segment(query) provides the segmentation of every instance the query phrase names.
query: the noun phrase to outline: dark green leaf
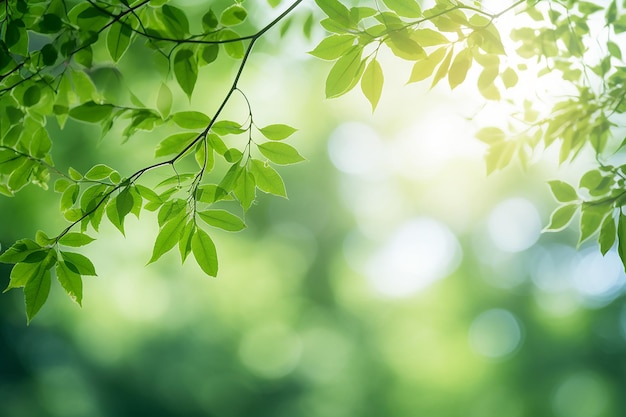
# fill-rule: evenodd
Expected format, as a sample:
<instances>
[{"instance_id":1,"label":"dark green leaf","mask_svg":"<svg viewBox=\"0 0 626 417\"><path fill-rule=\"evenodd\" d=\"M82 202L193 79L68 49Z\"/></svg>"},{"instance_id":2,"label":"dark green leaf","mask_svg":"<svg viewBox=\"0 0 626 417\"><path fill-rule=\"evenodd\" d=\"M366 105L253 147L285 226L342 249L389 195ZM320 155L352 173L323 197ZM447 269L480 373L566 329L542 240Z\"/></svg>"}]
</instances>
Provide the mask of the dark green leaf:
<instances>
[{"instance_id":1,"label":"dark green leaf","mask_svg":"<svg viewBox=\"0 0 626 417\"><path fill-rule=\"evenodd\" d=\"M75 119L87 122L94 123L98 122L110 116L113 110L113 106L109 104L98 104L92 101L89 101L81 105L73 108L69 112L69 116Z\"/></svg>"},{"instance_id":2,"label":"dark green leaf","mask_svg":"<svg viewBox=\"0 0 626 417\"><path fill-rule=\"evenodd\" d=\"M193 51L189 49L180 49L176 54L174 60L174 71L177 81L190 100L196 83L198 73L197 72L197 63Z\"/></svg>"},{"instance_id":3,"label":"dark green leaf","mask_svg":"<svg viewBox=\"0 0 626 417\"><path fill-rule=\"evenodd\" d=\"M46 269L35 275L32 279L28 281L24 287L24 292L27 318L29 323L45 303L48 297L51 285L50 269Z\"/></svg>"},{"instance_id":4,"label":"dark green leaf","mask_svg":"<svg viewBox=\"0 0 626 417\"><path fill-rule=\"evenodd\" d=\"M97 276L95 268L90 260L85 256L81 254L72 252L67 252L61 251L61 254L66 266L72 271L80 275Z\"/></svg>"}]
</instances>

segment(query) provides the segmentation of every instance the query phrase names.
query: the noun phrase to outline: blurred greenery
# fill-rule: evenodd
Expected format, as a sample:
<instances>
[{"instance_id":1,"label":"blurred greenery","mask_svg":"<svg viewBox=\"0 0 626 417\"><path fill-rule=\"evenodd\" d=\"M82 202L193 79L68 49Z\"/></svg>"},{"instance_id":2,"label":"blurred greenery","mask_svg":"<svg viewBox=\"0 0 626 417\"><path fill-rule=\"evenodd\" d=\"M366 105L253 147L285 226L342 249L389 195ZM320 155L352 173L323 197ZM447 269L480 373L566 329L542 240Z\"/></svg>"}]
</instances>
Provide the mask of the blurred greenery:
<instances>
[{"instance_id":1,"label":"blurred greenery","mask_svg":"<svg viewBox=\"0 0 626 417\"><path fill-rule=\"evenodd\" d=\"M158 264L145 266L156 231L156 218L128 219L126 239L109 224L103 225L100 239L85 250L96 266L100 276L85 279L85 304L81 310L54 285L49 302L28 328L24 324L22 293L4 293L0 305L0 415L20 417L255 416L259 417L420 416L518 417L527 416L596 417L621 416L626 408L626 310L622 301L626 277L614 251L602 257L591 242L576 251L577 233L539 234L554 205L544 178L574 177L591 163L583 157L577 164L554 172L556 156L549 154L527 171L514 167L487 177L482 158L484 147L471 137L478 123L471 120L482 104L469 89L447 92L445 88L403 87L389 75L389 89L374 116L365 100L352 93L337 101L323 100L325 64L295 54L314 45L287 45L281 52L270 35L241 80L258 121L279 121L298 127L297 147L309 162L283 169L290 200L261 196L246 217L248 229L238 234L215 233L221 264L218 279L210 279L191 261L181 267L177 256L168 253ZM93 127L70 121L63 130L52 127L56 166L85 169L97 162L115 161L116 168L129 173L151 160L155 140L148 132L121 146L119 132L113 131L100 143ZM55 198L30 186L16 199L2 199L0 242L3 248L39 229L61 229ZM175 106L211 111L230 72L226 66L215 72L199 74L198 91L190 104L180 91ZM135 78L126 81L140 98L154 99L154 83L138 70ZM142 57L128 53L120 64L140 69ZM8 284L10 265L0 264L0 281ZM493 117L486 108L479 111L483 119Z\"/></svg>"}]
</instances>

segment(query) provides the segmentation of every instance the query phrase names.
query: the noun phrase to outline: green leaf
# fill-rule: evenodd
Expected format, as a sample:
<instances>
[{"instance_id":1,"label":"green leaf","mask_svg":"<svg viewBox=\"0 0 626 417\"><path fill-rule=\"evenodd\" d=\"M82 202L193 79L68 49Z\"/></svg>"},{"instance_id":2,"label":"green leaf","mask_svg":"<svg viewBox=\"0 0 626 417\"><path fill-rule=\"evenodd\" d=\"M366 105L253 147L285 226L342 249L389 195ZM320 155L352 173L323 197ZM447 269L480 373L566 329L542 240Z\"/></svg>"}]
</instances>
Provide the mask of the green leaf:
<instances>
[{"instance_id":1,"label":"green leaf","mask_svg":"<svg viewBox=\"0 0 626 417\"><path fill-rule=\"evenodd\" d=\"M220 23L225 26L232 26L237 25L241 23L246 20L248 14L245 8L237 3L230 6L223 11L220 16Z\"/></svg>"},{"instance_id":2,"label":"green leaf","mask_svg":"<svg viewBox=\"0 0 626 417\"><path fill-rule=\"evenodd\" d=\"M518 83L519 79L519 78L516 72L511 68L507 68L502 74L501 77L504 84L507 89L513 87Z\"/></svg>"},{"instance_id":3,"label":"green leaf","mask_svg":"<svg viewBox=\"0 0 626 417\"><path fill-rule=\"evenodd\" d=\"M618 229L617 233L618 243L618 252L626 271L626 216L620 212L618 223Z\"/></svg>"},{"instance_id":4,"label":"green leaf","mask_svg":"<svg viewBox=\"0 0 626 417\"><path fill-rule=\"evenodd\" d=\"M610 215L605 218L601 227L599 236L598 241L602 255L605 255L611 248L614 244L616 239L616 228L615 221L612 215Z\"/></svg>"},{"instance_id":5,"label":"green leaf","mask_svg":"<svg viewBox=\"0 0 626 417\"><path fill-rule=\"evenodd\" d=\"M379 63L375 58L368 63L361 80L361 87L363 93L370 103L372 107L372 111L374 111L379 101L382 91L384 80L383 72Z\"/></svg>"},{"instance_id":6,"label":"green leaf","mask_svg":"<svg viewBox=\"0 0 626 417\"><path fill-rule=\"evenodd\" d=\"M49 66L53 65L56 61L58 56L58 52L53 44L46 44L41 50L41 54L43 63L45 66ZM1 70L1 65L0 68Z\"/></svg>"},{"instance_id":7,"label":"green leaf","mask_svg":"<svg viewBox=\"0 0 626 417\"><path fill-rule=\"evenodd\" d=\"M85 174L85 178L91 180L102 180L110 177L113 173L117 172L112 168L103 164L98 164L93 167Z\"/></svg>"},{"instance_id":8,"label":"green leaf","mask_svg":"<svg viewBox=\"0 0 626 417\"><path fill-rule=\"evenodd\" d=\"M134 205L134 198L130 191L129 186L121 191L115 199L115 206L117 213L118 219L123 227L124 219L128 213L130 213Z\"/></svg>"},{"instance_id":9,"label":"green leaf","mask_svg":"<svg viewBox=\"0 0 626 417\"><path fill-rule=\"evenodd\" d=\"M81 254L73 252L67 252L61 251L62 258L68 268L75 273L80 275L95 276L97 275L93 263L85 256Z\"/></svg>"},{"instance_id":10,"label":"green leaf","mask_svg":"<svg viewBox=\"0 0 626 417\"><path fill-rule=\"evenodd\" d=\"M72 207L77 200L79 194L80 188L78 184L73 184L66 188L61 196L60 203L60 211L64 211Z\"/></svg>"},{"instance_id":11,"label":"green leaf","mask_svg":"<svg viewBox=\"0 0 626 417\"><path fill-rule=\"evenodd\" d=\"M51 280L50 271L47 269L34 276L24 287L24 292L27 318L29 323L45 303L49 295L51 284Z\"/></svg>"},{"instance_id":12,"label":"green leaf","mask_svg":"<svg viewBox=\"0 0 626 417\"><path fill-rule=\"evenodd\" d=\"M192 251L191 247L193 235L195 234L196 228L195 222L193 220L189 220L185 225L181 236L179 242L179 249L182 263L184 263L188 255Z\"/></svg>"},{"instance_id":13,"label":"green leaf","mask_svg":"<svg viewBox=\"0 0 626 417\"><path fill-rule=\"evenodd\" d=\"M174 199L176 200L169 201L163 204L158 214L158 222L160 228L167 222L175 218L184 213L187 205L185 200L181 199Z\"/></svg>"},{"instance_id":14,"label":"green leaf","mask_svg":"<svg viewBox=\"0 0 626 417\"><path fill-rule=\"evenodd\" d=\"M218 185L214 184L206 184L199 186L196 195L196 199L201 202L208 203L210 204L222 200L232 200L232 198L221 189ZM237 167L237 164L233 165Z\"/></svg>"},{"instance_id":15,"label":"green leaf","mask_svg":"<svg viewBox=\"0 0 626 417\"><path fill-rule=\"evenodd\" d=\"M578 243L579 246L596 232L601 226L606 216L612 209L611 205L605 204L589 205L583 204L581 212L580 223L580 235Z\"/></svg>"},{"instance_id":16,"label":"green leaf","mask_svg":"<svg viewBox=\"0 0 626 417\"><path fill-rule=\"evenodd\" d=\"M441 61L444 57L446 52L446 48L439 48L430 55L423 59L416 62L413 66L411 74L408 83L411 83L421 81L431 76L433 73L436 67Z\"/></svg>"},{"instance_id":17,"label":"green leaf","mask_svg":"<svg viewBox=\"0 0 626 417\"><path fill-rule=\"evenodd\" d=\"M41 246L32 240L28 239L21 239L16 242L0 256L0 263L9 263L13 264L24 261L29 255L35 252L42 251L43 249Z\"/></svg>"},{"instance_id":18,"label":"green leaf","mask_svg":"<svg viewBox=\"0 0 626 417\"><path fill-rule=\"evenodd\" d=\"M354 45L354 41L358 38L354 35L350 34L333 34L322 40L316 47L316 48L309 52L312 55L325 60L335 60L339 58Z\"/></svg>"},{"instance_id":19,"label":"green leaf","mask_svg":"<svg viewBox=\"0 0 626 417\"><path fill-rule=\"evenodd\" d=\"M39 101L41 97L41 93L39 87L36 85L31 85L24 93L23 98L23 102L24 106L29 107L36 105Z\"/></svg>"},{"instance_id":20,"label":"green leaf","mask_svg":"<svg viewBox=\"0 0 626 417\"><path fill-rule=\"evenodd\" d=\"M332 98L340 96L346 93L354 87L359 80L364 69L364 62L361 58L362 51L362 47L355 47L337 60L331 69L327 78L325 92L327 98Z\"/></svg>"},{"instance_id":21,"label":"green leaf","mask_svg":"<svg viewBox=\"0 0 626 417\"><path fill-rule=\"evenodd\" d=\"M219 46L216 44L207 44L209 45L205 45L202 49L201 55L202 59L205 64L209 64L215 61L217 58L219 54Z\"/></svg>"},{"instance_id":22,"label":"green leaf","mask_svg":"<svg viewBox=\"0 0 626 417\"><path fill-rule=\"evenodd\" d=\"M300 155L296 149L286 143L278 142L266 142L258 145L259 151L267 158L274 163L284 165L297 163L305 160L305 158Z\"/></svg>"},{"instance_id":23,"label":"green leaf","mask_svg":"<svg viewBox=\"0 0 626 417\"><path fill-rule=\"evenodd\" d=\"M431 86L432 89L443 77L445 77L449 69L453 53L453 48L450 48L449 52L448 53L442 62L437 71L434 77Z\"/></svg>"},{"instance_id":24,"label":"green leaf","mask_svg":"<svg viewBox=\"0 0 626 417\"><path fill-rule=\"evenodd\" d=\"M178 8L165 4L162 6L163 18L163 22L174 36L178 37L182 37L189 32L189 23L187 18L184 12Z\"/></svg>"},{"instance_id":25,"label":"green leaf","mask_svg":"<svg viewBox=\"0 0 626 417\"><path fill-rule=\"evenodd\" d=\"M411 38L416 42L422 47L429 46L433 46L445 44L449 44L450 40L445 36L439 32L428 28L423 28L415 30L411 33Z\"/></svg>"},{"instance_id":26,"label":"green leaf","mask_svg":"<svg viewBox=\"0 0 626 417\"><path fill-rule=\"evenodd\" d=\"M329 18L342 26L351 28L352 24L349 10L340 2L336 0L315 0L316 3L320 8Z\"/></svg>"},{"instance_id":27,"label":"green leaf","mask_svg":"<svg viewBox=\"0 0 626 417\"><path fill-rule=\"evenodd\" d=\"M383 0L384 4L390 9L397 13L400 16L411 18L415 18L422 17L422 12L420 7L418 3L414 0Z\"/></svg>"},{"instance_id":28,"label":"green leaf","mask_svg":"<svg viewBox=\"0 0 626 417\"><path fill-rule=\"evenodd\" d=\"M82 279L81 275L70 269L66 263L62 261L58 261L55 268L57 279L66 292L77 304L82 305L83 287Z\"/></svg>"},{"instance_id":29,"label":"green leaf","mask_svg":"<svg viewBox=\"0 0 626 417\"><path fill-rule=\"evenodd\" d=\"M570 223L579 206L578 204L567 204L557 208L552 214L549 225L544 229L544 232L554 232L562 230Z\"/></svg>"},{"instance_id":30,"label":"green leaf","mask_svg":"<svg viewBox=\"0 0 626 417\"><path fill-rule=\"evenodd\" d=\"M394 31L390 33L386 43L395 55L403 59L414 61L420 60L426 58L427 55L424 49L415 41L411 37L411 32L407 31Z\"/></svg>"},{"instance_id":31,"label":"green leaf","mask_svg":"<svg viewBox=\"0 0 626 417\"><path fill-rule=\"evenodd\" d=\"M95 123L105 119L110 116L113 110L113 106L109 104L98 104L92 101L89 101L81 105L73 108L69 112L69 116L75 119L91 123Z\"/></svg>"},{"instance_id":32,"label":"green leaf","mask_svg":"<svg viewBox=\"0 0 626 417\"><path fill-rule=\"evenodd\" d=\"M198 73L197 72L197 63L193 51L189 49L180 49L176 54L174 60L174 73L178 83L190 100L196 83Z\"/></svg>"},{"instance_id":33,"label":"green leaf","mask_svg":"<svg viewBox=\"0 0 626 417\"><path fill-rule=\"evenodd\" d=\"M131 37L133 33L131 27L126 23L120 21L110 25L107 36L107 49L113 61L117 62L127 50L131 41Z\"/></svg>"},{"instance_id":34,"label":"green leaf","mask_svg":"<svg viewBox=\"0 0 626 417\"><path fill-rule=\"evenodd\" d=\"M170 136L161 141L158 145L155 150L155 157L168 156L166 155L176 154L180 153L184 148L190 144L190 142L198 136L198 134L194 132L187 132L185 133L178 133Z\"/></svg>"},{"instance_id":35,"label":"green leaf","mask_svg":"<svg viewBox=\"0 0 626 417\"><path fill-rule=\"evenodd\" d=\"M578 196L576 190L570 185L564 182L558 180L554 180L548 182L553 195L558 202L569 202L578 200Z\"/></svg>"},{"instance_id":36,"label":"green leaf","mask_svg":"<svg viewBox=\"0 0 626 417\"><path fill-rule=\"evenodd\" d=\"M280 176L272 167L257 159L252 159L250 167L251 172L254 176L257 188L264 192L287 198L284 182Z\"/></svg>"},{"instance_id":37,"label":"green leaf","mask_svg":"<svg viewBox=\"0 0 626 417\"><path fill-rule=\"evenodd\" d=\"M616 20L617 14L617 7L616 2L617 1L613 0L608 7L605 16L607 25L612 23ZM621 222L621 217L620 220ZM626 266L626 261L625 264Z\"/></svg>"},{"instance_id":38,"label":"green leaf","mask_svg":"<svg viewBox=\"0 0 626 417\"><path fill-rule=\"evenodd\" d=\"M217 27L219 23L216 15L212 9L210 9L203 15L202 20L203 29L208 32L209 31L211 31Z\"/></svg>"},{"instance_id":39,"label":"green leaf","mask_svg":"<svg viewBox=\"0 0 626 417\"><path fill-rule=\"evenodd\" d=\"M259 129L259 130L267 139L277 141L283 140L287 138L298 130L288 125L282 124L272 124Z\"/></svg>"},{"instance_id":40,"label":"green leaf","mask_svg":"<svg viewBox=\"0 0 626 417\"><path fill-rule=\"evenodd\" d=\"M63 23L60 17L55 14L48 13L43 15L39 24L39 32L49 34L58 32L62 27Z\"/></svg>"},{"instance_id":41,"label":"green leaf","mask_svg":"<svg viewBox=\"0 0 626 417\"><path fill-rule=\"evenodd\" d=\"M248 171L244 171L240 176L237 182L233 191L240 203L245 212L250 208L256 196L256 184L254 176Z\"/></svg>"},{"instance_id":42,"label":"green leaf","mask_svg":"<svg viewBox=\"0 0 626 417\"><path fill-rule=\"evenodd\" d=\"M161 83L157 98L157 108L159 112L163 118L167 118L170 112L173 100L173 96L171 91L165 83Z\"/></svg>"},{"instance_id":43,"label":"green leaf","mask_svg":"<svg viewBox=\"0 0 626 417\"><path fill-rule=\"evenodd\" d=\"M218 269L218 262L217 255L214 243L206 232L198 228L192 238L192 251L197 262L201 269L207 274L214 277L217 275Z\"/></svg>"},{"instance_id":44,"label":"green leaf","mask_svg":"<svg viewBox=\"0 0 626 417\"><path fill-rule=\"evenodd\" d=\"M486 127L481 129L475 134L476 138L485 143L490 144L494 144L505 140L505 133L502 129L495 127Z\"/></svg>"},{"instance_id":45,"label":"green leaf","mask_svg":"<svg viewBox=\"0 0 626 417\"><path fill-rule=\"evenodd\" d=\"M212 131L218 135L235 134L239 134L245 132L246 130L242 128L240 124L236 122L228 120L223 120L215 123L212 127ZM223 154L223 152L219 152L218 147L213 146L218 150L218 153Z\"/></svg>"},{"instance_id":46,"label":"green leaf","mask_svg":"<svg viewBox=\"0 0 626 417\"><path fill-rule=\"evenodd\" d=\"M448 79L451 90L464 82L468 71L471 66L473 61L471 51L470 49L465 49L456 55L456 56L450 67L448 74Z\"/></svg>"},{"instance_id":47,"label":"green leaf","mask_svg":"<svg viewBox=\"0 0 626 417\"><path fill-rule=\"evenodd\" d=\"M3 291L5 292L11 289L24 287L29 282L45 272L43 262L39 262L25 263L18 263L12 268L10 276L10 281L8 287Z\"/></svg>"},{"instance_id":48,"label":"green leaf","mask_svg":"<svg viewBox=\"0 0 626 417\"><path fill-rule=\"evenodd\" d=\"M47 234L44 232L40 230L39 229L36 233L35 238L36 243L42 246L46 246L50 245L54 243L54 239L49 238Z\"/></svg>"},{"instance_id":49,"label":"green leaf","mask_svg":"<svg viewBox=\"0 0 626 417\"><path fill-rule=\"evenodd\" d=\"M233 163L241 161L243 154L241 151L235 148L229 148L224 154L224 158L225 158L227 162Z\"/></svg>"},{"instance_id":50,"label":"green leaf","mask_svg":"<svg viewBox=\"0 0 626 417\"><path fill-rule=\"evenodd\" d=\"M214 209L197 212L201 219L211 226L223 229L229 231L238 231L242 230L246 227L243 221L238 217L225 210Z\"/></svg>"},{"instance_id":51,"label":"green leaf","mask_svg":"<svg viewBox=\"0 0 626 417\"><path fill-rule=\"evenodd\" d=\"M186 212L181 212L178 216L174 217L164 224L157 236L153 250L152 256L148 263L148 264L156 261L164 254L173 248L179 241L182 234L185 223L187 220Z\"/></svg>"},{"instance_id":52,"label":"green leaf","mask_svg":"<svg viewBox=\"0 0 626 417\"><path fill-rule=\"evenodd\" d=\"M59 243L66 246L77 247L83 246L88 244L94 241L95 239L83 233L71 232L64 235L59 241Z\"/></svg>"},{"instance_id":53,"label":"green leaf","mask_svg":"<svg viewBox=\"0 0 626 417\"><path fill-rule=\"evenodd\" d=\"M607 41L607 47L610 54L614 57L621 60L622 59L622 55L621 48L615 43L611 41Z\"/></svg>"},{"instance_id":54,"label":"green leaf","mask_svg":"<svg viewBox=\"0 0 626 417\"><path fill-rule=\"evenodd\" d=\"M172 114L172 120L179 126L186 129L204 129L210 124L211 120L209 117L202 113L197 111L184 111Z\"/></svg>"},{"instance_id":55,"label":"green leaf","mask_svg":"<svg viewBox=\"0 0 626 417\"><path fill-rule=\"evenodd\" d=\"M244 47L242 41L231 41L223 44L224 49L227 54L231 57L235 59L239 59L243 58L244 54ZM226 41L240 38L239 34L231 30L227 29L222 29L219 33L219 37L221 41Z\"/></svg>"}]
</instances>

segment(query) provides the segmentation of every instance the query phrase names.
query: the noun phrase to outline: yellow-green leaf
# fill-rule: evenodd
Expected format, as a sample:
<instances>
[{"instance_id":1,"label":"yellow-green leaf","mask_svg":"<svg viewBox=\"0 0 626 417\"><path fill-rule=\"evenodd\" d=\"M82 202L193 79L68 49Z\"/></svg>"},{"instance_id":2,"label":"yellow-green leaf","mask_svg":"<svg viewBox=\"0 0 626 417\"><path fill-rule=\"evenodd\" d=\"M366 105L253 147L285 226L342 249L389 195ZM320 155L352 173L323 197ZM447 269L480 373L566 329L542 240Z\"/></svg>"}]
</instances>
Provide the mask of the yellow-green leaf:
<instances>
[{"instance_id":1,"label":"yellow-green leaf","mask_svg":"<svg viewBox=\"0 0 626 417\"><path fill-rule=\"evenodd\" d=\"M365 96L369 101L372 107L372 111L374 111L379 101L382 91L384 80L383 72L379 63L375 58L368 63L361 80L361 88Z\"/></svg>"}]
</instances>

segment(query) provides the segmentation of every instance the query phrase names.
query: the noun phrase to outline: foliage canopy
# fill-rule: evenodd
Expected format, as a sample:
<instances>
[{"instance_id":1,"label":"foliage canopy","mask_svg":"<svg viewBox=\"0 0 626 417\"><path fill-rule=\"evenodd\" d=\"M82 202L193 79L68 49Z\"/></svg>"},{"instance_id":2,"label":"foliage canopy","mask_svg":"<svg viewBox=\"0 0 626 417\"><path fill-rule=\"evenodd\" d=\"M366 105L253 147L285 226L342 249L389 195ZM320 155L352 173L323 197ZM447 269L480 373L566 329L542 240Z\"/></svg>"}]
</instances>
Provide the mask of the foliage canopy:
<instances>
[{"instance_id":1,"label":"foliage canopy","mask_svg":"<svg viewBox=\"0 0 626 417\"><path fill-rule=\"evenodd\" d=\"M283 7L278 0L267 0L271 6L282 10L257 29L249 20L254 4L211 5L195 19L185 9L161 0L44 0L34 1L16 0L0 6L0 193L12 197L30 183L46 189L52 181L67 228L51 236L40 230L33 239L20 239L0 256L0 262L14 264L7 289L24 288L27 318L31 320L47 300L53 274L70 297L80 304L82 299L82 277L97 274L92 261L70 248L91 244L104 218L125 234L124 223L129 213L139 217L143 210L157 212L159 230L149 263L177 247L183 263L190 254L208 276L216 276L218 268L217 250L211 238L211 227L236 232L246 227L242 216L251 208L259 191L287 198L287 192L278 167L304 161L298 150L287 142L297 130L279 121L258 122L239 83L256 43L274 28L285 36L302 0ZM625 2L523 0L504 4L497 12L487 10L480 1L438 0L429 6L412 0L385 0L356 6L336 0L315 0L320 10L303 12L302 36L309 37L318 15L327 34L309 54L332 63L325 84L326 98L340 97L358 86L374 111L383 91L385 76L378 54L384 49L412 65L407 82L428 82L431 87L446 81L451 89L473 82L486 101L506 100L508 91L518 83L522 72L538 70L538 76L558 76L570 84L571 95L551 98L544 112L530 96L504 125L482 127L475 136L487 145L486 164L488 173L503 168L515 160L527 165L547 147L558 147L560 162L573 160L584 148L591 148L597 156L597 167L583 175L577 187L556 180L548 183L558 204L545 231L561 231L580 213L580 244L596 234L603 255L617 242L620 255L626 264L626 217L620 210L626 202L626 166L612 161L625 144L618 139L626 107L624 100L623 34L626 30ZM54 123L63 128L68 119L98 125L103 136L122 125L124 141L133 139L140 131L152 131L163 137L154 147L154 161L127 175L101 162L84 172L55 165L49 126ZM118 63L136 50L148 51L163 76L155 102L144 103L129 91L112 95L98 80L96 68L121 82L127 75ZM173 88L178 88L191 100L198 80L224 59L238 62L228 90L212 115L192 109L172 113ZM516 45L515 51L505 48L498 19L511 13L528 23L506 34ZM243 121L226 119L223 115L234 95L241 95L249 105ZM155 170L173 172L170 177L154 185L145 175ZM517 62L514 57L527 59L532 65ZM233 202L241 209L234 215Z\"/></svg>"}]
</instances>

